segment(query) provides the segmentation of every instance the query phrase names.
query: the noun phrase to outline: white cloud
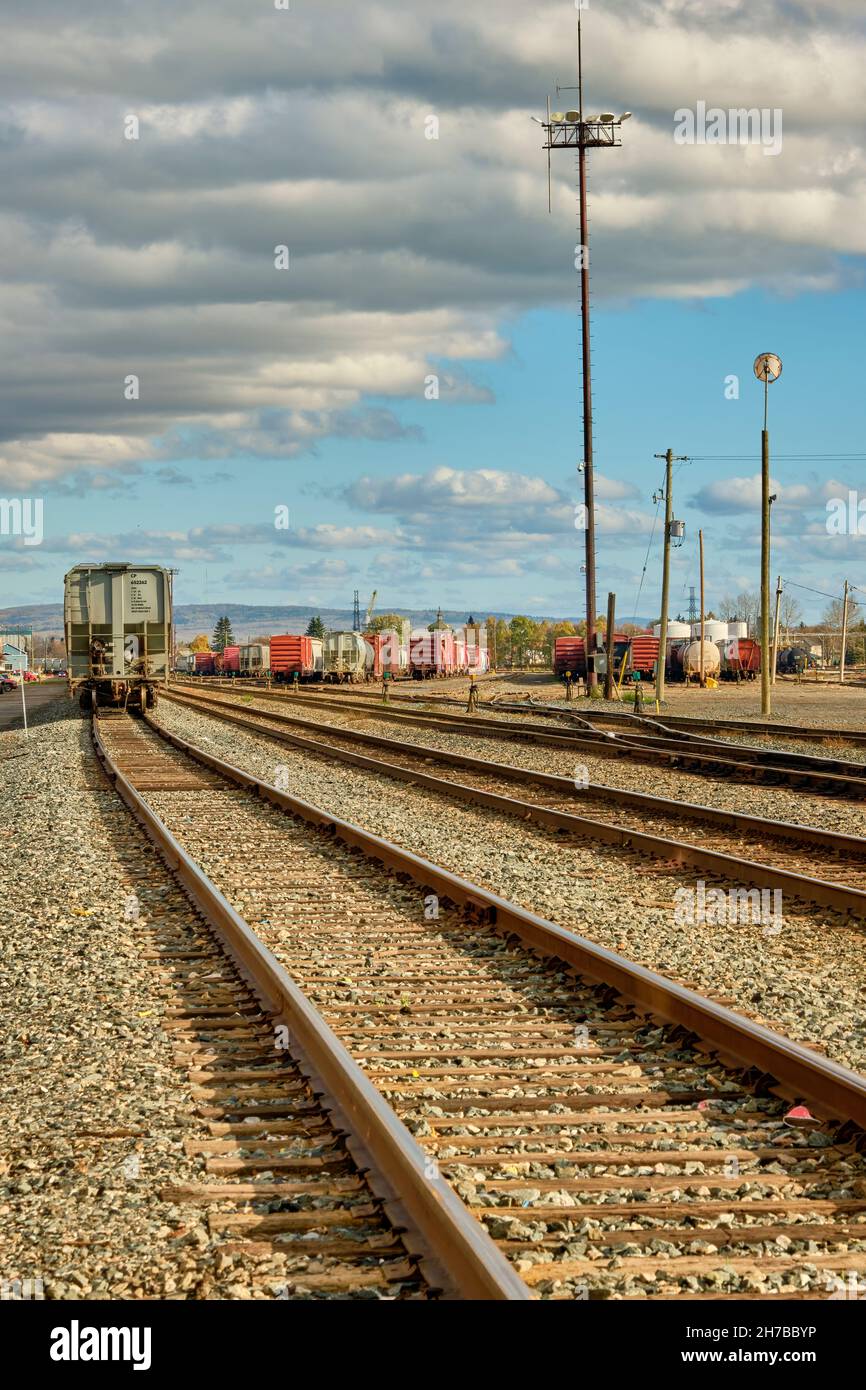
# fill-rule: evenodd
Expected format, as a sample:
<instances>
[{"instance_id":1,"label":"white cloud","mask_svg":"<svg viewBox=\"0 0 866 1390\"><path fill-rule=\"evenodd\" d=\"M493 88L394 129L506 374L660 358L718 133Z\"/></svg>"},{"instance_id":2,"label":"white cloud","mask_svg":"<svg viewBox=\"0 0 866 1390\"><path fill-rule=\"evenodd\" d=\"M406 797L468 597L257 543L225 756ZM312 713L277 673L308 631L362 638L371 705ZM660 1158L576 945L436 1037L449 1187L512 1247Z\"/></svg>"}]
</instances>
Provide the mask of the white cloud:
<instances>
[{"instance_id":1,"label":"white cloud","mask_svg":"<svg viewBox=\"0 0 866 1390\"><path fill-rule=\"evenodd\" d=\"M761 473L745 477L732 477L713 481L699 490L691 501L706 512L724 513L754 513L760 511L762 492ZM782 484L771 478L770 491L776 495L774 515L782 509L797 508L815 500L813 489L803 484Z\"/></svg>"}]
</instances>

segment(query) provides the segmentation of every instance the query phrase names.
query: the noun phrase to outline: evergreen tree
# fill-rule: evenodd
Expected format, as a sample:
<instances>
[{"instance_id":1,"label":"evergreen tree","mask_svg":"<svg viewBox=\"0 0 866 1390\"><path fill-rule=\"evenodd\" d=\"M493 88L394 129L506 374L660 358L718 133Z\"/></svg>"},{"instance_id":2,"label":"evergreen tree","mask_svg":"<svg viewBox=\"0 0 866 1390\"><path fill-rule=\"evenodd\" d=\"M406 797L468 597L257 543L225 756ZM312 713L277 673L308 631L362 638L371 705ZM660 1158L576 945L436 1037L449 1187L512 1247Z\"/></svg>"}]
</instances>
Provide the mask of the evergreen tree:
<instances>
[{"instance_id":1,"label":"evergreen tree","mask_svg":"<svg viewBox=\"0 0 866 1390\"><path fill-rule=\"evenodd\" d=\"M230 620L226 615L218 619L213 633L211 649L217 652L223 652L226 647L234 645L234 639Z\"/></svg>"},{"instance_id":2,"label":"evergreen tree","mask_svg":"<svg viewBox=\"0 0 866 1390\"><path fill-rule=\"evenodd\" d=\"M310 619L306 631L306 635L316 638L324 638L325 634L325 629L324 624L320 616L316 615Z\"/></svg>"}]
</instances>

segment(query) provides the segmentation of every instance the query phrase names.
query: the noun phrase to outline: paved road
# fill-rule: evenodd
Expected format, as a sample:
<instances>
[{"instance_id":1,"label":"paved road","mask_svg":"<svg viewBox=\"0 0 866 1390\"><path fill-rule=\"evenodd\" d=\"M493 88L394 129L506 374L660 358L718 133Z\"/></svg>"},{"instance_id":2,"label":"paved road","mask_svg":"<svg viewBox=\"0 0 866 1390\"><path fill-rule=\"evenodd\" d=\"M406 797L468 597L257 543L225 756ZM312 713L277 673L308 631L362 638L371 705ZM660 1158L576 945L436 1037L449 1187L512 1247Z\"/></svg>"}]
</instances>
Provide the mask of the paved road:
<instances>
[{"instance_id":1,"label":"paved road","mask_svg":"<svg viewBox=\"0 0 866 1390\"><path fill-rule=\"evenodd\" d=\"M66 699L66 682L40 684L30 683L25 686L25 697L28 720L43 706L52 701ZM0 730L19 729L23 727L21 708L21 694L20 689L0 695Z\"/></svg>"}]
</instances>

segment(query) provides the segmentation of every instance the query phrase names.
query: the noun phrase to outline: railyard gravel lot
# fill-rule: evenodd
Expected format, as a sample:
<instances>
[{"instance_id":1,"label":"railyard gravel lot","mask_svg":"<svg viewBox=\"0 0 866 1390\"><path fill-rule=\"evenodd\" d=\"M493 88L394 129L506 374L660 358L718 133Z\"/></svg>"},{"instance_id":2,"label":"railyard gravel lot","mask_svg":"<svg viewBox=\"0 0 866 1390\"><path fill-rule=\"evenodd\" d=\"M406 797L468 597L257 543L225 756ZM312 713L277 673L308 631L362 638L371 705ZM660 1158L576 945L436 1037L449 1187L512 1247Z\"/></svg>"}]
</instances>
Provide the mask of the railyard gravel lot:
<instances>
[{"instance_id":1,"label":"railyard gravel lot","mask_svg":"<svg viewBox=\"0 0 866 1390\"><path fill-rule=\"evenodd\" d=\"M784 928L778 936L767 936L760 925L682 925L675 920L673 896L678 887L694 888L697 878L685 876L681 867L667 873L652 861L561 837L481 809L450 803L438 794L365 773L229 728L210 717L162 702L158 712L160 723L214 754L271 782L280 768L286 768L289 792L396 842L642 964L718 996L791 1037L813 1044L844 1064L866 1072L866 976L862 926L829 911L784 904ZM722 788L731 801L707 796L716 784L689 776L689 798L807 822L802 796L752 787ZM808 799L817 823L863 834L864 812L819 798ZM501 743L422 731L405 735L413 740L505 759ZM508 747L507 760L573 775L556 750ZM631 766L625 785L669 796L683 795L683 774L675 774L678 792ZM614 782L615 763L600 759L601 767L589 767L592 778ZM322 711L322 719L338 722L333 711ZM382 729L395 738L394 724ZM305 715L312 702L302 700Z\"/></svg>"},{"instance_id":2,"label":"railyard gravel lot","mask_svg":"<svg viewBox=\"0 0 866 1390\"><path fill-rule=\"evenodd\" d=\"M0 847L4 869L0 908L0 992L5 1010L0 1054L0 1281L39 1280L48 1299L271 1299L286 1280L285 1255L271 1261L221 1253L200 1207L163 1202L162 1188L208 1181L202 1159L185 1157L183 1140L209 1136L195 1113L187 1073L174 1059L171 1041L162 1024L165 1008L177 1002L164 971L142 951L154 949L147 928L185 925L197 920L144 835L102 776L77 705L63 701L39 712L27 741L22 731L0 733ZM127 918L132 894L138 899L138 920Z\"/></svg>"}]
</instances>

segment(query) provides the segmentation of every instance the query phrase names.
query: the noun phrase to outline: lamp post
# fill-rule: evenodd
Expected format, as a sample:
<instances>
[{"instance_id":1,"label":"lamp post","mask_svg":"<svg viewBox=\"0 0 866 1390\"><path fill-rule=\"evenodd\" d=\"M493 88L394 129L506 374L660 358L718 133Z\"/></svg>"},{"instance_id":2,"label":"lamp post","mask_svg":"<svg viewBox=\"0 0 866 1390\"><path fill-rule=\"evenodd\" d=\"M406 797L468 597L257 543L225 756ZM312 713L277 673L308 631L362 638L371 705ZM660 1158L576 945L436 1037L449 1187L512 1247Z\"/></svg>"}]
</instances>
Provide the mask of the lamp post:
<instances>
[{"instance_id":1,"label":"lamp post","mask_svg":"<svg viewBox=\"0 0 866 1390\"><path fill-rule=\"evenodd\" d=\"M782 361L776 354L762 353L755 359L754 370L756 377L764 383L764 419L762 435L761 550L761 681L762 717L769 717L771 713L771 683L770 600L770 479L768 413L768 389L771 382L778 379L782 371Z\"/></svg>"},{"instance_id":2,"label":"lamp post","mask_svg":"<svg viewBox=\"0 0 866 1390\"><path fill-rule=\"evenodd\" d=\"M596 629L596 574L590 330L589 311L589 238L586 177L586 149L619 147L622 122L631 116L630 111L618 116L606 111L597 117L585 117L583 94L581 17L578 13L578 87L557 87L557 92L577 90L579 110L549 113L545 122L533 117L545 130L548 155L548 191L550 212L550 150L569 149L577 152L580 231L579 257L574 263L581 273L582 369L584 509L585 513L586 631L587 691L597 685L594 657Z\"/></svg>"}]
</instances>

